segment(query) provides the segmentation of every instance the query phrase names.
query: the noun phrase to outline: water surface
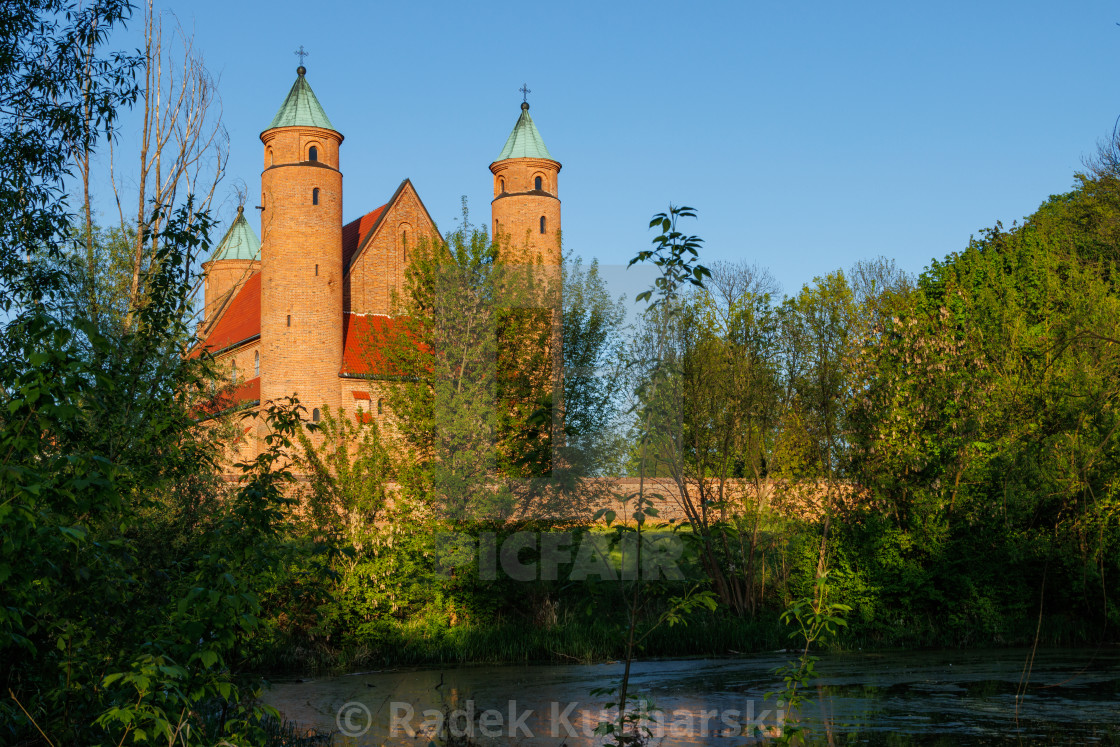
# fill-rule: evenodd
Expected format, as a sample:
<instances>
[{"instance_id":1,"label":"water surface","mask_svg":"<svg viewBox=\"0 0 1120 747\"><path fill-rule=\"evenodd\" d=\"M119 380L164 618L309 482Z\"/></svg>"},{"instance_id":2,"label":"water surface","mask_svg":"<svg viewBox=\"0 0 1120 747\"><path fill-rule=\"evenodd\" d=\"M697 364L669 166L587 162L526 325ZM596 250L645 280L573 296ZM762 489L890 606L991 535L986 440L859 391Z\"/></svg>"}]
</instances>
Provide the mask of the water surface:
<instances>
[{"instance_id":1,"label":"water surface","mask_svg":"<svg viewBox=\"0 0 1120 747\"><path fill-rule=\"evenodd\" d=\"M951 651L838 654L822 657L797 720L817 742L843 744L1120 744L1120 649L1048 650L1036 652L1027 675L1030 650ZM448 723L484 744L563 745L574 747L601 743L590 731L610 715L602 709L609 698L589 694L593 688L608 686L622 674L622 664L616 662L597 665L524 665L376 671L338 677L274 683L264 700L278 708L285 718L322 732L335 731L333 745L427 744L427 736L444 714L460 711ZM692 659L634 662L630 690L648 697L661 711L651 726L661 745L756 744L792 723L772 693L784 687L775 670L792 656L781 652L728 659Z\"/></svg>"}]
</instances>

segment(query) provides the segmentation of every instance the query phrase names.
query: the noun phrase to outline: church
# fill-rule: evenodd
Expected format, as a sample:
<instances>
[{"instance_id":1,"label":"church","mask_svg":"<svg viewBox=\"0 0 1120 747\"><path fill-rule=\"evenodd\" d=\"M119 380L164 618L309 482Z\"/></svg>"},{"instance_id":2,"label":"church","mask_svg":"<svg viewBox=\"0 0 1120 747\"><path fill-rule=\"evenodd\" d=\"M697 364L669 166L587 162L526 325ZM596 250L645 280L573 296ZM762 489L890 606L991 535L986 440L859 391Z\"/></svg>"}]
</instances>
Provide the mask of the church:
<instances>
[{"instance_id":1,"label":"church","mask_svg":"<svg viewBox=\"0 0 1120 747\"><path fill-rule=\"evenodd\" d=\"M296 395L312 420L317 422L324 406L376 419L385 416L384 409L370 380L369 357L361 348L374 329L392 319L394 296L403 290L410 246L425 237L439 240L439 232L412 182L405 177L385 203L344 223L342 156L343 134L335 128L309 85L304 65L275 116L259 136L263 146L259 240L242 207L212 256L204 264L204 307L195 351L208 350L229 373L233 387L225 406L249 407ZM526 261L526 256L556 267L560 264L560 204L557 178L562 165L550 155L523 101L517 121L490 168L493 186L491 235L510 237L511 253L501 261ZM256 454L263 431L254 435L248 427L244 449Z\"/></svg>"}]
</instances>

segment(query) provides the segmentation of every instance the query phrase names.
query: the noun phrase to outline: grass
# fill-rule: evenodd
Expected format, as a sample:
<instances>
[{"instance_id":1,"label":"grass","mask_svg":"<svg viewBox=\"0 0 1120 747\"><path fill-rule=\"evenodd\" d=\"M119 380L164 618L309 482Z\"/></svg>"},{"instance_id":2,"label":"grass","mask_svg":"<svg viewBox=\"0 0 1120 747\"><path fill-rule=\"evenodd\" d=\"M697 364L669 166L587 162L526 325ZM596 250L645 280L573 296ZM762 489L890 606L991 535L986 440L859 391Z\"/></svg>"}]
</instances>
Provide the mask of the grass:
<instances>
[{"instance_id":1,"label":"grass","mask_svg":"<svg viewBox=\"0 0 1120 747\"><path fill-rule=\"evenodd\" d=\"M587 617L567 615L551 625L536 626L514 621L489 624L470 624L448 627L422 621L405 622L385 621L364 628L349 637L346 644L337 648L300 641L278 641L254 661L255 666L274 672L337 672L391 666L533 663L591 663L616 660L623 655L625 638L620 624ZM742 620L731 616L704 614L684 626L657 628L644 642L642 657L725 656L785 647L784 634L775 617Z\"/></svg>"},{"instance_id":2,"label":"grass","mask_svg":"<svg viewBox=\"0 0 1120 747\"><path fill-rule=\"evenodd\" d=\"M311 730L303 730L291 721L281 721L271 718L267 718L262 723L267 737L263 747L328 747L332 744L333 734L320 734Z\"/></svg>"}]
</instances>

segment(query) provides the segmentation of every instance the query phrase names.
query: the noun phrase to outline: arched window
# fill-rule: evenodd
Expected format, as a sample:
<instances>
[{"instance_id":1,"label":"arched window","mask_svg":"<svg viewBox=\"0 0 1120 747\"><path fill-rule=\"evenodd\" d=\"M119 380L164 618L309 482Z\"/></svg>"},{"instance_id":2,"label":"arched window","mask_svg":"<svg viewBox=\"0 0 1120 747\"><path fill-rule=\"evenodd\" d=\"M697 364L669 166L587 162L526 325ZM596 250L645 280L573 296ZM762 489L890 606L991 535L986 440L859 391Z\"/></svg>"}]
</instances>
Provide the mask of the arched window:
<instances>
[{"instance_id":1,"label":"arched window","mask_svg":"<svg viewBox=\"0 0 1120 747\"><path fill-rule=\"evenodd\" d=\"M320 422L321 417L319 408L314 408L312 411L312 422L316 423Z\"/></svg>"},{"instance_id":2,"label":"arched window","mask_svg":"<svg viewBox=\"0 0 1120 747\"><path fill-rule=\"evenodd\" d=\"M318 161L318 151L316 146L310 146L308 154L308 161Z\"/></svg>"},{"instance_id":3,"label":"arched window","mask_svg":"<svg viewBox=\"0 0 1120 747\"><path fill-rule=\"evenodd\" d=\"M535 176L535 190L542 190L542 176Z\"/></svg>"},{"instance_id":4,"label":"arched window","mask_svg":"<svg viewBox=\"0 0 1120 747\"><path fill-rule=\"evenodd\" d=\"M254 376L260 376L260 358L259 351L254 352Z\"/></svg>"},{"instance_id":5,"label":"arched window","mask_svg":"<svg viewBox=\"0 0 1120 747\"><path fill-rule=\"evenodd\" d=\"M546 233L546 219L545 215L540 217L539 226L540 224L539 232L542 234Z\"/></svg>"},{"instance_id":6,"label":"arched window","mask_svg":"<svg viewBox=\"0 0 1120 747\"><path fill-rule=\"evenodd\" d=\"M237 379L237 367L236 360L233 360L231 367L231 381L236 383Z\"/></svg>"},{"instance_id":7,"label":"arched window","mask_svg":"<svg viewBox=\"0 0 1120 747\"><path fill-rule=\"evenodd\" d=\"M273 152L271 148L267 149L267 165L271 167L274 163L274 159Z\"/></svg>"},{"instance_id":8,"label":"arched window","mask_svg":"<svg viewBox=\"0 0 1120 747\"><path fill-rule=\"evenodd\" d=\"M320 191L319 188L314 188L312 195L312 205L319 205L319 195Z\"/></svg>"},{"instance_id":9,"label":"arched window","mask_svg":"<svg viewBox=\"0 0 1120 747\"><path fill-rule=\"evenodd\" d=\"M382 416L383 412L383 401L382 399L378 399L377 404L377 414Z\"/></svg>"},{"instance_id":10,"label":"arched window","mask_svg":"<svg viewBox=\"0 0 1120 747\"><path fill-rule=\"evenodd\" d=\"M505 193L505 185L504 178L499 178L498 183L498 188L499 193Z\"/></svg>"}]
</instances>

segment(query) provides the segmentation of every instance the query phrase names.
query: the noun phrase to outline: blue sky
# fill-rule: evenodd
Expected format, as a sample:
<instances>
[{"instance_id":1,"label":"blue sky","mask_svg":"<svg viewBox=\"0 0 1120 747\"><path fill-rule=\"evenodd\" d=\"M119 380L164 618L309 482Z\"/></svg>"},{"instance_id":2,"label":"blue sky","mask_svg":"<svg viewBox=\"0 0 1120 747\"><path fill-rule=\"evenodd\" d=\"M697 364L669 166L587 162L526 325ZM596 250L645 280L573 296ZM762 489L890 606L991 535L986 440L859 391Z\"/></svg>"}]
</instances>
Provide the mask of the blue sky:
<instances>
[{"instance_id":1,"label":"blue sky","mask_svg":"<svg viewBox=\"0 0 1120 747\"><path fill-rule=\"evenodd\" d=\"M259 138L295 78L296 47L307 47L308 80L344 140L342 156L347 221L383 203L405 176L411 178L441 229L454 227L465 194L475 223L488 223L491 177L488 167L518 117L521 83L529 83L533 118L552 153L563 165L560 180L565 244L584 257L621 265L649 242L648 219L671 203L695 206L700 216L689 229L705 238L704 261L747 259L769 268L788 293L820 274L883 254L911 272L967 244L970 235L1000 219L1007 225L1033 211L1048 195L1069 190L1075 172L1112 128L1120 109L1115 83L1120 49L1120 5L1102 2L780 3L555 2L239 3L204 0L171 5L219 79L225 121L232 143L225 209L232 217L232 181L243 180L251 197L258 193L262 154Z\"/></svg>"}]
</instances>

